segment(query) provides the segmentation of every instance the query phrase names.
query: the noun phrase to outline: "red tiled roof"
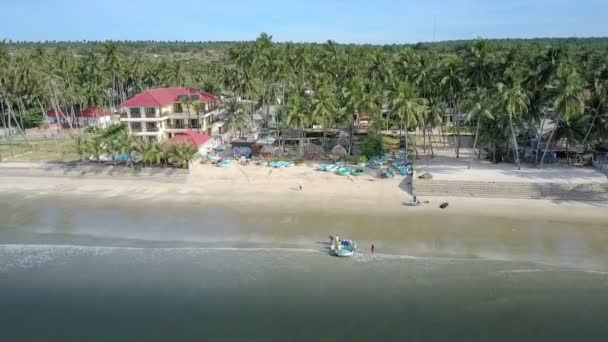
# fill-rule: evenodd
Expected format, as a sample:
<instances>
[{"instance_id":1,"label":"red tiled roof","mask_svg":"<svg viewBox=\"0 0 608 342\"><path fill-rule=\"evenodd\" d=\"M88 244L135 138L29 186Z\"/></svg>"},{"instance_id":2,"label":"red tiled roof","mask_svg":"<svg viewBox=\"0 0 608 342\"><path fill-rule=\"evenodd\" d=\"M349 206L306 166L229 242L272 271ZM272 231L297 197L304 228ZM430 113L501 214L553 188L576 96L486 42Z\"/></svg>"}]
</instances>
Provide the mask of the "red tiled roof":
<instances>
[{"instance_id":1,"label":"red tiled roof","mask_svg":"<svg viewBox=\"0 0 608 342\"><path fill-rule=\"evenodd\" d=\"M76 116L81 117L89 117L87 118L94 117L101 117L108 116L111 114L103 110L96 108L88 108L83 111L77 114L76 115Z\"/></svg>"},{"instance_id":2,"label":"red tiled roof","mask_svg":"<svg viewBox=\"0 0 608 342\"><path fill-rule=\"evenodd\" d=\"M175 136L167 141L168 145L188 144L192 146L196 146L197 147L203 145L212 139L212 137L207 135L201 134L190 130Z\"/></svg>"},{"instance_id":3,"label":"red tiled roof","mask_svg":"<svg viewBox=\"0 0 608 342\"><path fill-rule=\"evenodd\" d=\"M202 102L212 102L218 99L213 95L197 89L191 88L158 88L156 89L151 89L139 94L120 105L120 107L156 107L169 105L178 102L180 96L195 95L199 95Z\"/></svg>"}]
</instances>

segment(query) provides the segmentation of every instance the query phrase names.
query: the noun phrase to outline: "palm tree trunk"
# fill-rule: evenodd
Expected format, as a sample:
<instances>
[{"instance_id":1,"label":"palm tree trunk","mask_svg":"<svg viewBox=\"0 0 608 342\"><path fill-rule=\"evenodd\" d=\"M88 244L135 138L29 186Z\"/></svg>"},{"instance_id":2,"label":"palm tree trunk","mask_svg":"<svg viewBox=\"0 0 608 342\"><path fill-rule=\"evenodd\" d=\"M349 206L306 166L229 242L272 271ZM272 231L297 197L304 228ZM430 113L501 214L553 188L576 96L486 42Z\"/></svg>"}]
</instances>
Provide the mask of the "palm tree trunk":
<instances>
[{"instance_id":1,"label":"palm tree trunk","mask_svg":"<svg viewBox=\"0 0 608 342\"><path fill-rule=\"evenodd\" d=\"M538 157L540 152L540 148L543 134L545 122L546 122L546 112L543 116L539 133L538 132L537 139L538 139L537 144L535 158L535 165L538 165L539 160Z\"/></svg>"},{"instance_id":2,"label":"palm tree trunk","mask_svg":"<svg viewBox=\"0 0 608 342\"><path fill-rule=\"evenodd\" d=\"M349 120L349 132L350 130L349 139L349 147L348 151L351 156L353 155L353 150L352 148L353 144L354 126L354 115L351 115L351 120Z\"/></svg>"},{"instance_id":3,"label":"palm tree trunk","mask_svg":"<svg viewBox=\"0 0 608 342\"><path fill-rule=\"evenodd\" d=\"M434 156L434 152L432 138L432 130L430 127L428 132L429 138L429 145L431 153L431 157L433 160Z\"/></svg>"},{"instance_id":4,"label":"palm tree trunk","mask_svg":"<svg viewBox=\"0 0 608 342\"><path fill-rule=\"evenodd\" d=\"M477 146L478 139L480 127L481 119L481 117L478 117L477 121L475 137L471 157L469 161L468 169L470 169L475 154L475 150Z\"/></svg>"},{"instance_id":5,"label":"palm tree trunk","mask_svg":"<svg viewBox=\"0 0 608 342\"><path fill-rule=\"evenodd\" d=\"M559 124L561 120L561 113L559 113L557 119L555 123L555 126L546 144L542 157L538 166L539 171L541 169L548 149L559 126Z\"/></svg>"},{"instance_id":6,"label":"palm tree trunk","mask_svg":"<svg viewBox=\"0 0 608 342\"><path fill-rule=\"evenodd\" d=\"M405 149L407 155L409 152L409 139L408 132L407 121L403 120L402 121L403 125L405 129Z\"/></svg>"},{"instance_id":7,"label":"palm tree trunk","mask_svg":"<svg viewBox=\"0 0 608 342\"><path fill-rule=\"evenodd\" d=\"M458 106L456 101L454 98L454 116L456 125L455 128L456 128L455 135L455 142L456 156L457 160L459 158L460 146L461 142L460 129L460 122L458 110Z\"/></svg>"},{"instance_id":8,"label":"palm tree trunk","mask_svg":"<svg viewBox=\"0 0 608 342\"><path fill-rule=\"evenodd\" d=\"M13 151L13 143L11 135L10 123L9 123L8 127L6 122L7 118L5 118L4 105L3 101L0 101L1 108L0 114L0 118L2 122L2 124L4 128L4 132L9 142L9 152L12 158L14 156ZM10 122L10 118L8 118L9 121Z\"/></svg>"},{"instance_id":9,"label":"palm tree trunk","mask_svg":"<svg viewBox=\"0 0 608 342\"><path fill-rule=\"evenodd\" d=\"M426 155L426 130L424 126L423 129L423 151Z\"/></svg>"},{"instance_id":10,"label":"palm tree trunk","mask_svg":"<svg viewBox=\"0 0 608 342\"><path fill-rule=\"evenodd\" d=\"M595 110L594 113L593 117L585 136L582 142L582 146L586 149L586 143L589 136L595 123L596 118L598 113L598 110Z\"/></svg>"},{"instance_id":11,"label":"palm tree trunk","mask_svg":"<svg viewBox=\"0 0 608 342\"><path fill-rule=\"evenodd\" d=\"M383 145L383 141L382 136L383 138L382 132L382 128L381 124L382 114L380 109L380 111L377 125L378 129L379 138L380 154L383 154L384 152Z\"/></svg>"},{"instance_id":12,"label":"palm tree trunk","mask_svg":"<svg viewBox=\"0 0 608 342\"><path fill-rule=\"evenodd\" d=\"M521 170L519 156L517 141L516 137L512 120L511 116L509 119L510 129L511 127L512 139L513 145L516 158L516 163L518 170Z\"/></svg>"}]
</instances>

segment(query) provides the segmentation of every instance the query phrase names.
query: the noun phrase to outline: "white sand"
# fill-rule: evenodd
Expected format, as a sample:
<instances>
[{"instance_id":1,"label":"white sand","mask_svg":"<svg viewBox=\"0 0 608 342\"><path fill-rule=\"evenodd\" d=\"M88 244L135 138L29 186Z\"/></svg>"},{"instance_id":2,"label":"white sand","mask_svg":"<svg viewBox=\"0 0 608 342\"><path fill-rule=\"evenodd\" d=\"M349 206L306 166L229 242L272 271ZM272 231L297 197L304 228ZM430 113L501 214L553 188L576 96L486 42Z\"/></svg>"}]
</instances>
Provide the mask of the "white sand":
<instances>
[{"instance_id":1,"label":"white sand","mask_svg":"<svg viewBox=\"0 0 608 342\"><path fill-rule=\"evenodd\" d=\"M400 177L390 180L378 179L375 171L369 170L369 174L359 177L346 177L314 171L314 165L303 165L288 169L271 169L260 166L241 166L234 164L225 169L205 165L193 170L191 175L186 178L165 179L137 178L88 177L49 177L3 173L0 167L0 194L22 193L28 196L60 195L65 196L87 196L141 201L170 200L203 206L214 204L261 210L308 211L349 214L392 215L472 215L506 217L533 217L552 220L573 221L583 220L608 225L608 203L557 202L546 200L533 200L454 198L433 197L430 203L417 207L408 207L403 204L411 199L406 192L406 180ZM441 202L450 202L449 207L445 211L438 208ZM472 174L469 179L477 179L478 174ZM588 179L581 173L575 177ZM302 191L297 190L299 185L303 187Z\"/></svg>"}]
</instances>

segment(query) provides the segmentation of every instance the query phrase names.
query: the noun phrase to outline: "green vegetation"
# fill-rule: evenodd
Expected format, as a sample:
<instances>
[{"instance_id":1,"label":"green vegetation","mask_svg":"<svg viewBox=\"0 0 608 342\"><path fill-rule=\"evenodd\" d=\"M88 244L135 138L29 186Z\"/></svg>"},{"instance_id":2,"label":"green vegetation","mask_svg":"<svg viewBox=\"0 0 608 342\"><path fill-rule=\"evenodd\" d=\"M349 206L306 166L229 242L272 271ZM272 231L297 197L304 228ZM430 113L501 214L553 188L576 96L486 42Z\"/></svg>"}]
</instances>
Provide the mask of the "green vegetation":
<instances>
[{"instance_id":1,"label":"green vegetation","mask_svg":"<svg viewBox=\"0 0 608 342\"><path fill-rule=\"evenodd\" d=\"M395 145L382 139L383 130L398 129L405 138L408 150L417 151L411 131L422 137L426 151L427 136L454 132L455 154L460 157L460 135L467 131L475 135L475 149L487 151L494 161L500 161L503 156L520 164L520 146L536 151L535 156L524 161L542 166L547 153L557 145L581 146L588 151L595 151L608 136L608 39L475 40L429 44L378 46L365 45L311 44L273 43L271 36L263 34L254 42L228 43L145 42L0 43L0 115L2 127L26 128L34 110L40 113L50 109L70 113L85 107L113 108L126 99L148 88L170 86L190 86L248 100L247 103L227 102L228 127L235 132L251 127L255 110L268 118L271 105L280 104L277 127L299 129L301 149L305 142L302 129L318 126L324 127L324 146L326 151L331 148L326 134L329 129L338 128L351 132L354 114L359 113L373 117L377 138L369 137L363 141L362 152L369 157ZM136 152L138 144L123 136L119 144L112 144L100 138L108 146L118 145L129 155ZM168 161L170 157L157 155L146 159ZM87 145L101 144L87 138ZM193 108L192 115L199 115L200 109ZM434 147L429 137L428 142L431 153Z\"/></svg>"}]
</instances>

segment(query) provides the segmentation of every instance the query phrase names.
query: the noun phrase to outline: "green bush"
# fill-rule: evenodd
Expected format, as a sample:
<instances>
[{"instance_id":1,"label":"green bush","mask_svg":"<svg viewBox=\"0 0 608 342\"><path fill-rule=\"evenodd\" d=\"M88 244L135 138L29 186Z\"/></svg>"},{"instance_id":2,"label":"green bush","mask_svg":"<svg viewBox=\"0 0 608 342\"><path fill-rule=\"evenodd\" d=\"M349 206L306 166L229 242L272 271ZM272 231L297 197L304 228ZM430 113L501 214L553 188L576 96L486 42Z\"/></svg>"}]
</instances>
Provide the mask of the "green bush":
<instances>
[{"instance_id":1,"label":"green bush","mask_svg":"<svg viewBox=\"0 0 608 342\"><path fill-rule=\"evenodd\" d=\"M364 155L359 155L357 159L357 163L368 163L369 159L368 157Z\"/></svg>"},{"instance_id":2,"label":"green bush","mask_svg":"<svg viewBox=\"0 0 608 342\"><path fill-rule=\"evenodd\" d=\"M380 148L381 144L380 139L377 135L368 135L362 142L361 149L362 155L366 156L368 159L375 155L379 154L380 152Z\"/></svg>"}]
</instances>

